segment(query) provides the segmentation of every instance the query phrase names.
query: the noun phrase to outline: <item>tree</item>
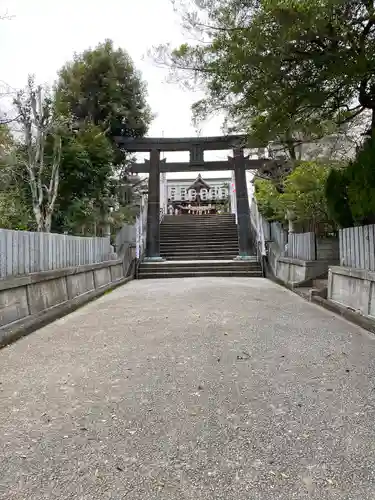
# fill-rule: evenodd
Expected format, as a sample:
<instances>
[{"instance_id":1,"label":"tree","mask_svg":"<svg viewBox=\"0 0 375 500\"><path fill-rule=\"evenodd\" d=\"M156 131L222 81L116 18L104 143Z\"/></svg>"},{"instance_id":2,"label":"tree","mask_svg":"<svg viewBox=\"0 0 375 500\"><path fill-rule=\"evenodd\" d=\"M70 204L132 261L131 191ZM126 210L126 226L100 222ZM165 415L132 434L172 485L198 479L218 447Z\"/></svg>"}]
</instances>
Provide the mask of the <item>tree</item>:
<instances>
[{"instance_id":1,"label":"tree","mask_svg":"<svg viewBox=\"0 0 375 500\"><path fill-rule=\"evenodd\" d=\"M8 125L4 124L0 124L0 159L9 154L14 146L14 142L13 137Z\"/></svg>"},{"instance_id":2,"label":"tree","mask_svg":"<svg viewBox=\"0 0 375 500\"><path fill-rule=\"evenodd\" d=\"M139 137L144 136L153 117L146 99L147 95L146 87L128 54L123 49L115 49L111 41L107 40L93 49L87 50L76 56L60 70L56 88L56 108L58 113L70 120L77 135L63 140L63 147L60 196L58 201L59 209L54 222L57 229L95 232L111 223L114 228L123 219L131 216L130 211L123 208L130 201L123 196L131 182L127 170L127 155L117 147L115 136ZM76 211L71 211L73 200ZM111 216L108 215L115 206Z\"/></svg>"},{"instance_id":3,"label":"tree","mask_svg":"<svg viewBox=\"0 0 375 500\"><path fill-rule=\"evenodd\" d=\"M321 138L368 110L371 116L370 133L375 134L375 17L373 1L359 0L204 0L197 0L191 4L184 22L200 38L193 43L184 44L175 50L167 51L167 62L178 75L185 72L186 78L194 77L196 82L204 85L207 97L195 105L194 110L198 116L223 109L236 128L247 131L265 141L274 140L281 141L288 146ZM156 52L163 54L163 49Z\"/></svg>"},{"instance_id":4,"label":"tree","mask_svg":"<svg viewBox=\"0 0 375 500\"><path fill-rule=\"evenodd\" d=\"M325 194L325 189L326 181L331 169L331 165L325 165L315 162L301 162L292 173L288 175L284 182L284 191L280 196L280 204L283 208L285 216L291 215L297 221L303 223L310 222L313 224L323 222L329 222L329 219Z\"/></svg>"},{"instance_id":5,"label":"tree","mask_svg":"<svg viewBox=\"0 0 375 500\"><path fill-rule=\"evenodd\" d=\"M7 229L28 229L32 227L32 214L28 204L27 189L27 185L24 180L24 170L17 164L16 155L17 151L15 142L8 126L3 124L0 127L0 227Z\"/></svg>"},{"instance_id":6,"label":"tree","mask_svg":"<svg viewBox=\"0 0 375 500\"><path fill-rule=\"evenodd\" d=\"M38 231L50 232L52 217L58 192L61 155L61 145L60 124L53 112L51 99L49 95L43 92L41 86L35 86L33 79L30 76L26 90L19 93L15 101L19 116L18 121L22 129L24 146L21 150L21 155L20 159L27 172L27 181L30 189L32 208ZM51 155L46 156L46 145L48 140L52 140L53 146Z\"/></svg>"},{"instance_id":7,"label":"tree","mask_svg":"<svg viewBox=\"0 0 375 500\"><path fill-rule=\"evenodd\" d=\"M255 184L255 196L261 213L269 220L277 220L282 222L291 217L296 222L301 224L306 223L314 224L324 222L330 222L325 195L326 180L331 170L331 165L326 165L316 162L300 162L294 170L286 176L282 183L282 189L278 189L273 180L260 179L256 179Z\"/></svg>"},{"instance_id":8,"label":"tree","mask_svg":"<svg viewBox=\"0 0 375 500\"><path fill-rule=\"evenodd\" d=\"M12 188L8 190L0 190L0 227L4 229L9 229L28 230L32 229L32 215L27 204L22 191L15 186L12 186Z\"/></svg>"},{"instance_id":9,"label":"tree","mask_svg":"<svg viewBox=\"0 0 375 500\"><path fill-rule=\"evenodd\" d=\"M363 147L359 150L355 159L348 164L345 168L332 172L327 180L325 192L328 208L331 216L340 227L348 227L354 225L375 224L375 218L375 138L372 137L367 139Z\"/></svg>"},{"instance_id":10,"label":"tree","mask_svg":"<svg viewBox=\"0 0 375 500\"><path fill-rule=\"evenodd\" d=\"M327 204L327 208L330 218L340 227L350 227L354 223L349 202L347 189L348 187L348 182L345 171L347 167L346 165L344 169L332 169L327 179L325 189L325 195Z\"/></svg>"},{"instance_id":11,"label":"tree","mask_svg":"<svg viewBox=\"0 0 375 500\"><path fill-rule=\"evenodd\" d=\"M345 176L348 180L348 184L347 191L349 204L354 221L358 224L375 224L375 137L370 137L359 151L355 160L351 162L345 172Z\"/></svg>"},{"instance_id":12,"label":"tree","mask_svg":"<svg viewBox=\"0 0 375 500\"><path fill-rule=\"evenodd\" d=\"M108 187L113 173L112 163L113 159L113 149L104 132L97 126L87 123L74 133L68 129L62 138L62 148L60 170L59 192L56 204L56 209L53 221L53 229L59 231L68 230L72 227L69 221L72 213L72 206L93 206L98 203ZM79 210L82 214L87 213L87 207L83 210Z\"/></svg>"},{"instance_id":13,"label":"tree","mask_svg":"<svg viewBox=\"0 0 375 500\"><path fill-rule=\"evenodd\" d=\"M285 215L281 209L280 202L280 193L277 189L275 185L271 180L267 179L262 179L258 178L254 180L255 193L255 197L260 212L267 220L271 221L280 220L284 220L284 214Z\"/></svg>"},{"instance_id":14,"label":"tree","mask_svg":"<svg viewBox=\"0 0 375 500\"><path fill-rule=\"evenodd\" d=\"M73 61L68 63L60 70L56 87L57 109L63 116L72 116L76 126L80 127L88 122L105 130L110 140L117 136L140 137L145 135L152 118L151 112L146 100L146 86L128 54L122 49L115 49L112 41L107 40L95 48L87 50L80 54L76 54ZM119 164L124 158L120 155L118 159Z\"/></svg>"}]
</instances>

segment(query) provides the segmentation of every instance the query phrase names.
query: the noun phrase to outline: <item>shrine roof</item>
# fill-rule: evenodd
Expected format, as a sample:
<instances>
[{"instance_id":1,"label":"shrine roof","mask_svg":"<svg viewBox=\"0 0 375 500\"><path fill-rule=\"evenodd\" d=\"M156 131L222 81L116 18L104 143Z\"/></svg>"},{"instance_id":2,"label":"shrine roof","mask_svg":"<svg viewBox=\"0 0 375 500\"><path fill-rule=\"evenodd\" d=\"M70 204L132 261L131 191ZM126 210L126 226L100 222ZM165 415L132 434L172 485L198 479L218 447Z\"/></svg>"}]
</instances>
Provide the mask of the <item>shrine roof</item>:
<instances>
[{"instance_id":1,"label":"shrine roof","mask_svg":"<svg viewBox=\"0 0 375 500\"><path fill-rule=\"evenodd\" d=\"M197 178L194 182L188 189L188 191L191 190L195 189L196 190L205 189L210 190L211 188L202 178L200 173Z\"/></svg>"}]
</instances>

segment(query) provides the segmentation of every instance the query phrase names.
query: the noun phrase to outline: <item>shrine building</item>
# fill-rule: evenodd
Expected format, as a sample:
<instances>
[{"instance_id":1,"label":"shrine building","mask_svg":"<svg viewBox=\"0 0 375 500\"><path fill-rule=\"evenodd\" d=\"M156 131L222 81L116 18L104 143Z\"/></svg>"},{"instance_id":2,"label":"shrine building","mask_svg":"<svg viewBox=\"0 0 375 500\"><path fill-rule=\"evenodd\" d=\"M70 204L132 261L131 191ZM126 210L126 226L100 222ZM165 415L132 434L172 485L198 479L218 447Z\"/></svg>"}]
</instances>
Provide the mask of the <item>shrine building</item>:
<instances>
[{"instance_id":1,"label":"shrine building","mask_svg":"<svg viewBox=\"0 0 375 500\"><path fill-rule=\"evenodd\" d=\"M177 209L181 214L188 210L191 211L195 208L201 207L203 209L207 210L211 213L215 213L219 210L224 211L230 211L229 199L231 178L227 177L212 178L205 180L200 173L196 179L167 179L167 202L169 211L172 207L174 212Z\"/></svg>"}]
</instances>

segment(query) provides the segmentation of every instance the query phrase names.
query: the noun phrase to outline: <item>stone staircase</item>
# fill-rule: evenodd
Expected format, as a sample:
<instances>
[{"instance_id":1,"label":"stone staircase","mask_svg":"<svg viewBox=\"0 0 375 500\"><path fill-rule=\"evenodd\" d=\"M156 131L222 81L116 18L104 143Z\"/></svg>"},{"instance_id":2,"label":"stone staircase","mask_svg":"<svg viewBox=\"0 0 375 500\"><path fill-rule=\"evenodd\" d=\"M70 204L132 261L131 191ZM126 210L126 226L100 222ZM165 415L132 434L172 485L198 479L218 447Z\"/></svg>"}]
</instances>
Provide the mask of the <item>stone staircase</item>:
<instances>
[{"instance_id":1,"label":"stone staircase","mask_svg":"<svg viewBox=\"0 0 375 500\"><path fill-rule=\"evenodd\" d=\"M190 215L172 216L165 216L160 228L160 255L166 260L161 262L142 262L139 268L138 276L140 279L153 278L204 277L224 276L241 277L262 277L261 266L256 258L244 261L237 261L233 260L239 254L237 227L234 214L224 214L222 215L206 215L194 216Z\"/></svg>"}]
</instances>

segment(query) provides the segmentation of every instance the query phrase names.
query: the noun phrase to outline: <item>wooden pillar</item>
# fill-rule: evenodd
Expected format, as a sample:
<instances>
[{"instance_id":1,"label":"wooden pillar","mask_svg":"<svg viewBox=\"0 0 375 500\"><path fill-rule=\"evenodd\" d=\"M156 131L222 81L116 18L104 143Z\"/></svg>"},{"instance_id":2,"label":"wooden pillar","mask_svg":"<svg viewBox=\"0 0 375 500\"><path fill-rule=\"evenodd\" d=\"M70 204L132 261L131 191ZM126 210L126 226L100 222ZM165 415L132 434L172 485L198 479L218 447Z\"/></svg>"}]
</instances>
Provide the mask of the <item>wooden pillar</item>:
<instances>
[{"instance_id":1,"label":"wooden pillar","mask_svg":"<svg viewBox=\"0 0 375 500\"><path fill-rule=\"evenodd\" d=\"M150 152L149 169L148 203L147 222L146 260L163 260L160 256L160 151L155 149Z\"/></svg>"},{"instance_id":2,"label":"wooden pillar","mask_svg":"<svg viewBox=\"0 0 375 500\"><path fill-rule=\"evenodd\" d=\"M238 259L246 259L255 255L250 229L250 213L246 177L245 159L243 149L233 149L233 158L229 158L230 161L234 170L236 197L237 218L239 246L239 255Z\"/></svg>"}]
</instances>

